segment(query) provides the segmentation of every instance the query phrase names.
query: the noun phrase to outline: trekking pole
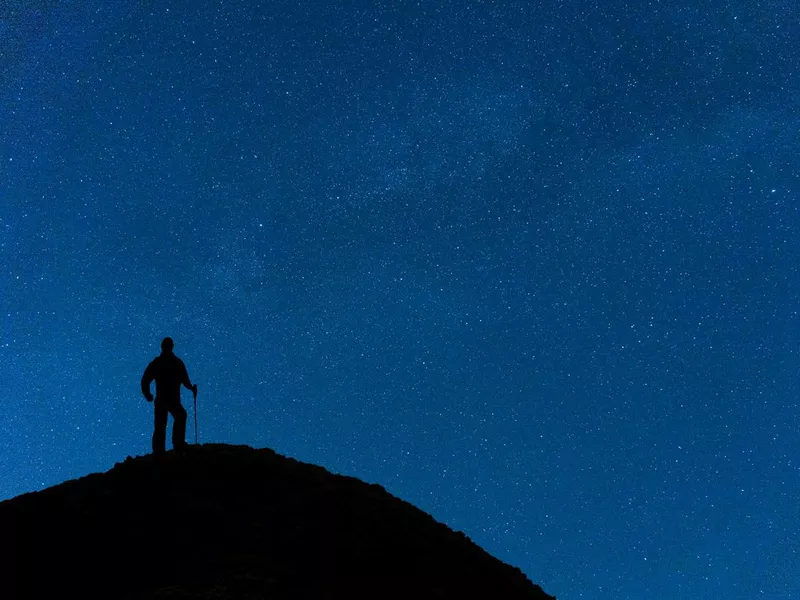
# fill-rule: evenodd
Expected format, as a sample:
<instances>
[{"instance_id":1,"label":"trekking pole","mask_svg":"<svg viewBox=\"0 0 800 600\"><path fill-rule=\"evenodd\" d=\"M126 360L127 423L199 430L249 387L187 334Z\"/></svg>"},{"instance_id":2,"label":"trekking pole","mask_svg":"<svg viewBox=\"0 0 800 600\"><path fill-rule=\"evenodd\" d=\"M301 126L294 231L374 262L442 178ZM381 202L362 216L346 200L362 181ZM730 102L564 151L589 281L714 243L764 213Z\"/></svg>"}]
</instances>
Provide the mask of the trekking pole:
<instances>
[{"instance_id":1,"label":"trekking pole","mask_svg":"<svg viewBox=\"0 0 800 600\"><path fill-rule=\"evenodd\" d=\"M195 436L195 445L199 444L198 443L198 435L197 412L197 388L196 383L193 388L194 410L194 414Z\"/></svg>"}]
</instances>

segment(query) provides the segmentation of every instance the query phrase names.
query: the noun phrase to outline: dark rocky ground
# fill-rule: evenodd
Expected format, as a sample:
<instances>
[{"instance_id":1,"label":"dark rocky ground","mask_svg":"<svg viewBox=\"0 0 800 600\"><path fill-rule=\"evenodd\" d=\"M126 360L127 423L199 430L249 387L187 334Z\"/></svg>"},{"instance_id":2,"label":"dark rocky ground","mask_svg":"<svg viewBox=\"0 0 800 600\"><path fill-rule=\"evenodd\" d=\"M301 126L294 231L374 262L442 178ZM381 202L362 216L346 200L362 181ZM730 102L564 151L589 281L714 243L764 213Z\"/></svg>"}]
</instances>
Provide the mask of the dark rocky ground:
<instances>
[{"instance_id":1,"label":"dark rocky ground","mask_svg":"<svg viewBox=\"0 0 800 600\"><path fill-rule=\"evenodd\" d=\"M449 599L468 598L544 600L551 598L519 571L489 555L460 532L456 532L381 488L264 450L216 444L189 447L183 454L170 452L160 460L152 456L129 458L104 474L95 474L0 503L0 595L4 600L63 598L88 599L343 599L358 598Z\"/></svg>"}]
</instances>

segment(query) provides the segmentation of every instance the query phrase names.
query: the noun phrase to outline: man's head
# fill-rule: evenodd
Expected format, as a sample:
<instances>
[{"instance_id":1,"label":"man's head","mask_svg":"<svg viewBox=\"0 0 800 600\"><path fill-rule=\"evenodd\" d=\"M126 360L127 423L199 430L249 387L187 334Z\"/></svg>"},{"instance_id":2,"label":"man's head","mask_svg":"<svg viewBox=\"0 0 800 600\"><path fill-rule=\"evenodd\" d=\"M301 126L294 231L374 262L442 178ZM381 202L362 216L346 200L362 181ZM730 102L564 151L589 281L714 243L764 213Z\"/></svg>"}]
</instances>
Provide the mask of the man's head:
<instances>
[{"instance_id":1,"label":"man's head","mask_svg":"<svg viewBox=\"0 0 800 600\"><path fill-rule=\"evenodd\" d=\"M169 337L165 337L161 343L161 348L162 352L166 353L170 353L173 351L174 345L173 339Z\"/></svg>"}]
</instances>

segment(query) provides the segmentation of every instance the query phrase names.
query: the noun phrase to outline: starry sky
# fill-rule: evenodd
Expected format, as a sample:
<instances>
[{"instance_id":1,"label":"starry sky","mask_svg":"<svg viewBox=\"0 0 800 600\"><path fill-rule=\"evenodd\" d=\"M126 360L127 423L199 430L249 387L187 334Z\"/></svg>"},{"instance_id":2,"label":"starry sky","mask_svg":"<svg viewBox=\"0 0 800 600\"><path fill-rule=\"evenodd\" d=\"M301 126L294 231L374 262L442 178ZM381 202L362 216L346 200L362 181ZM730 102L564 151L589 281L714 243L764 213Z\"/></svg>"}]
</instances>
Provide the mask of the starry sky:
<instances>
[{"instance_id":1,"label":"starry sky","mask_svg":"<svg viewBox=\"0 0 800 600\"><path fill-rule=\"evenodd\" d=\"M384 486L516 566L558 599L800 598L800 407L798 397L800 182L800 8L794 0L574 1L283 0L257 1L3 0L0 15L0 499L98 471L150 449L152 409L138 390L142 372L168 334L198 385L199 440L264 447ZM194 441L191 394L184 390L190 441Z\"/></svg>"}]
</instances>

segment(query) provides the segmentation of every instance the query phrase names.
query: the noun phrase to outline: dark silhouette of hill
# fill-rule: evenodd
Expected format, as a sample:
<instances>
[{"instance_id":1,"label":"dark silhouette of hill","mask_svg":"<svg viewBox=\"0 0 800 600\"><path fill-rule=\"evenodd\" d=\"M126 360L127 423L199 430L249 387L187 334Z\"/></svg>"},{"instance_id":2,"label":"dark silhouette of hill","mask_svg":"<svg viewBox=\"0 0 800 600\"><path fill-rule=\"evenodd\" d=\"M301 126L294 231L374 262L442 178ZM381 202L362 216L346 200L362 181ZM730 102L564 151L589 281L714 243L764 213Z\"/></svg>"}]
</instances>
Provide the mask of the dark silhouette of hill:
<instances>
[{"instance_id":1,"label":"dark silhouette of hill","mask_svg":"<svg viewBox=\"0 0 800 600\"><path fill-rule=\"evenodd\" d=\"M91 475L0 503L1 554L0 559L0 594L5 600L58 598L151 599L340 599L361 598L446 599L470 598L546 600L551 598L520 571L492 557L459 532L455 532L412 505L387 493L383 488L278 455L271 450L217 444L188 447L183 453L170 452L160 459L150 456L127 459L106 473Z\"/></svg>"}]
</instances>

